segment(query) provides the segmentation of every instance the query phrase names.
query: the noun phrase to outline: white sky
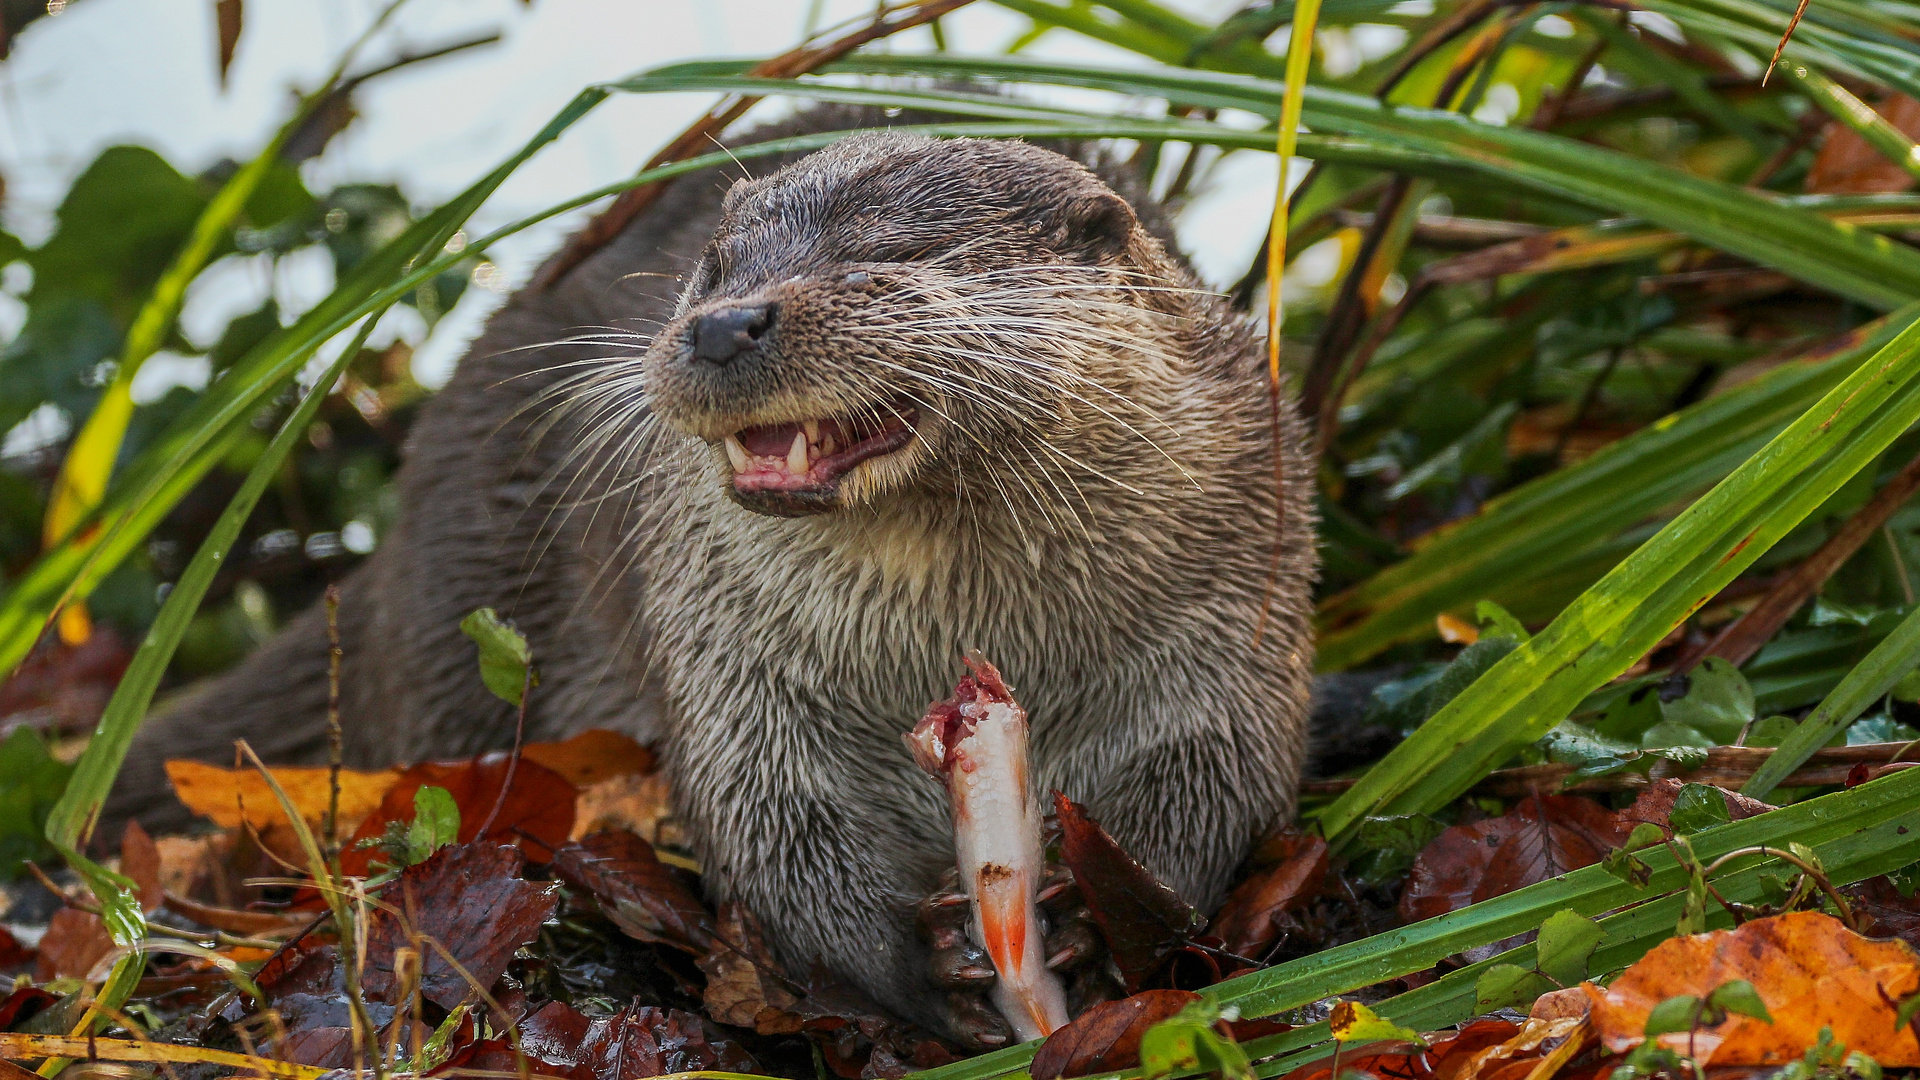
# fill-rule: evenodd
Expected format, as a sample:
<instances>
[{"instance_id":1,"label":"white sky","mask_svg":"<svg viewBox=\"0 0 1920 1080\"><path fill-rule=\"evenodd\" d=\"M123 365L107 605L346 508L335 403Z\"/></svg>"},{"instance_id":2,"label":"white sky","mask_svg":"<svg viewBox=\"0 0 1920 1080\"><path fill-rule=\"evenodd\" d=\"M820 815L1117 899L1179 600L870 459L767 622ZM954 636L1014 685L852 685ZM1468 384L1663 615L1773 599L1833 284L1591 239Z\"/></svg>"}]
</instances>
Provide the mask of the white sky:
<instances>
[{"instance_id":1,"label":"white sky","mask_svg":"<svg viewBox=\"0 0 1920 1080\"><path fill-rule=\"evenodd\" d=\"M212 0L75 0L61 15L33 23L0 66L0 172L7 184L0 222L31 244L45 238L66 185L104 148L121 142L147 145L190 174L226 157L245 159L285 120L296 88L311 88L382 5L371 0L247 0L245 29L224 91L217 80ZM355 97L362 117L305 171L316 193L344 181L396 182L418 203L432 205L462 189L518 147L580 88L665 62L702 56L775 54L799 40L808 0L533 0L410 0L360 66L497 30L502 42L381 77ZM712 102L711 96L619 96L605 103L516 173L473 220L472 229L483 230L625 176ZM1203 273L1218 283L1236 277L1257 244L1271 205L1271 157L1243 153L1188 212L1181 232ZM325 260L315 256L270 274L260 261L231 259L197 285L182 321L191 339L204 344L231 315L254 309L270 288L297 311L331 288ZM440 382L497 297L474 288L415 356L422 381ZM944 20L951 49L996 53L1028 28L1026 20L982 0ZM585 217L585 211L507 241L492 252L510 288ZM1128 55L1057 30L1030 49L1034 55L1125 61ZM826 0L828 23L871 10L871 0ZM1238 0L1186 0L1178 5L1215 18ZM17 327L18 305L0 296L0 341ZM932 47L923 29L900 36L889 47L908 52Z\"/></svg>"}]
</instances>

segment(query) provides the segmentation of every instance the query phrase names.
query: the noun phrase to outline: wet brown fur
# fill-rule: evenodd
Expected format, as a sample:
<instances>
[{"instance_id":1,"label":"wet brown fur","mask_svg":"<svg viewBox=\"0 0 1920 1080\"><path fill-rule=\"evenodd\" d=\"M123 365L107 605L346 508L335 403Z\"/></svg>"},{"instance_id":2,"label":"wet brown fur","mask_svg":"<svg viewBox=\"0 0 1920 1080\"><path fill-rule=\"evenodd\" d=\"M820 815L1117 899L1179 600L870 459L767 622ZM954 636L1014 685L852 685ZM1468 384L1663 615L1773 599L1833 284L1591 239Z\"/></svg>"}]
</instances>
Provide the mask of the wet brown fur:
<instances>
[{"instance_id":1,"label":"wet brown fur","mask_svg":"<svg viewBox=\"0 0 1920 1080\"><path fill-rule=\"evenodd\" d=\"M1157 207L1123 198L1084 165L1032 145L868 133L731 187L719 174L688 177L555 291L519 293L498 313L415 427L401 481L403 518L343 588L343 716L351 765L462 755L510 742L513 715L481 687L459 618L489 604L526 631L544 678L529 707L530 739L604 726L659 743L711 892L748 901L798 971L818 958L886 1003L929 1023L943 1018L911 929L911 908L953 858L942 791L912 763L899 738L960 674L963 650L981 648L1007 676L1031 715L1035 782L1080 801L1151 868L1197 904L1213 905L1254 836L1290 812L1305 742L1311 656L1307 598L1314 569L1309 477L1289 418L1284 553L1271 624L1255 645L1276 519L1261 337L1167 250ZM237 736L282 763L323 760L326 653L323 616L310 610L235 670L173 704L143 730L110 813L178 820L158 767L164 757L229 758ZM919 439L845 477L828 512L773 517L736 504L720 438L742 426L892 408L901 395L919 404ZM688 360L687 327L703 310L751 300L775 300L780 317L760 354L719 374ZM821 108L764 136L883 122L871 114Z\"/></svg>"}]
</instances>

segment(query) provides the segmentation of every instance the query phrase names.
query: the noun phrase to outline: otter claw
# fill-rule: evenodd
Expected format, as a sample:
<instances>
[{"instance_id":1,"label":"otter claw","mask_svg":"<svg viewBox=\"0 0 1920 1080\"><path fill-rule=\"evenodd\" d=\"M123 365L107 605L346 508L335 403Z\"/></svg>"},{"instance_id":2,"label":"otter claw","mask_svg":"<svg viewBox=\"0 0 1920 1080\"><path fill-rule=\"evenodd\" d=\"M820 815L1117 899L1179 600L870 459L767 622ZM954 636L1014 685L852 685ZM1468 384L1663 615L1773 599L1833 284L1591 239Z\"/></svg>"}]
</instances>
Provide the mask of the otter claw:
<instances>
[{"instance_id":1,"label":"otter claw","mask_svg":"<svg viewBox=\"0 0 1920 1080\"><path fill-rule=\"evenodd\" d=\"M964 939L958 944L935 949L929 957L929 970L933 984L944 989L984 993L997 978L997 973L986 950Z\"/></svg>"},{"instance_id":2,"label":"otter claw","mask_svg":"<svg viewBox=\"0 0 1920 1080\"><path fill-rule=\"evenodd\" d=\"M1009 1024L982 996L961 992L949 995L949 1007L953 1032L956 1038L970 1049L977 1051L989 1051L1011 1044L1013 1033Z\"/></svg>"}]
</instances>

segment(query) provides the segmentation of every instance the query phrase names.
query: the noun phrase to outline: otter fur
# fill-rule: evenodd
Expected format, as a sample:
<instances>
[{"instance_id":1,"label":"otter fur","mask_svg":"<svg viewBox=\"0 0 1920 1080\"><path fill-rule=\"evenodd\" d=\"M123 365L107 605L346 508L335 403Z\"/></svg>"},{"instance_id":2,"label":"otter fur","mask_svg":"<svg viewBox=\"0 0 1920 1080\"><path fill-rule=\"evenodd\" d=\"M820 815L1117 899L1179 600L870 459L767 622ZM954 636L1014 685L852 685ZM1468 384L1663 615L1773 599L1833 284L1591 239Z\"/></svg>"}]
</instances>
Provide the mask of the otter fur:
<instances>
[{"instance_id":1,"label":"otter fur","mask_svg":"<svg viewBox=\"0 0 1920 1080\"><path fill-rule=\"evenodd\" d=\"M510 744L515 717L483 689L460 618L492 605L527 634L542 678L527 709L530 740L607 727L658 746L712 896L745 901L793 971L818 962L922 1023L948 1025L913 929L913 906L954 862L944 795L900 745L928 703L946 696L975 647L1006 673L1030 715L1034 784L1077 800L1160 878L1209 911L1255 838L1292 812L1311 692L1312 481L1291 409L1283 406L1279 503L1262 335L1171 252L1161 214L1122 171L1017 141L948 140L877 130L772 162L757 179L689 175L554 288L522 290L497 313L410 434L398 526L341 587L341 709L350 766L459 756ZM270 761L312 763L326 758L327 625L309 610L232 672L171 702L142 731L108 815L179 819L159 766L166 757L228 758L242 736ZM878 113L820 107L759 137L887 123ZM1278 575L1262 626L1277 523Z\"/></svg>"}]
</instances>

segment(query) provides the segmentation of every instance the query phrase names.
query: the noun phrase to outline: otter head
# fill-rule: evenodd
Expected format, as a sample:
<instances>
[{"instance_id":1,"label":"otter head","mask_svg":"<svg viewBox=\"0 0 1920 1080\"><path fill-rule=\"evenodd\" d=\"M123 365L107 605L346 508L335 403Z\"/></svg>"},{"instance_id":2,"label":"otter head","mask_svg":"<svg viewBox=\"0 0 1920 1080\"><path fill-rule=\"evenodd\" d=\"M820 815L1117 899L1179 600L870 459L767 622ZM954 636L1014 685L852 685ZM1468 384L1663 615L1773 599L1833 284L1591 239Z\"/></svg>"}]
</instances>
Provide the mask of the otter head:
<instances>
[{"instance_id":1,"label":"otter head","mask_svg":"<svg viewBox=\"0 0 1920 1080\"><path fill-rule=\"evenodd\" d=\"M1022 143L873 133L849 137L770 176L736 183L726 197L720 224L687 281L675 315L650 344L641 377L652 409L673 428L710 444L713 476L742 507L768 515L797 516L877 503L914 491L951 493L986 485L996 469L1045 461L1102 404L1105 376L1086 368L1140 346L1138 285L1166 274L1165 251L1141 229L1129 204L1082 165L1060 154Z\"/></svg>"}]
</instances>

